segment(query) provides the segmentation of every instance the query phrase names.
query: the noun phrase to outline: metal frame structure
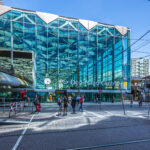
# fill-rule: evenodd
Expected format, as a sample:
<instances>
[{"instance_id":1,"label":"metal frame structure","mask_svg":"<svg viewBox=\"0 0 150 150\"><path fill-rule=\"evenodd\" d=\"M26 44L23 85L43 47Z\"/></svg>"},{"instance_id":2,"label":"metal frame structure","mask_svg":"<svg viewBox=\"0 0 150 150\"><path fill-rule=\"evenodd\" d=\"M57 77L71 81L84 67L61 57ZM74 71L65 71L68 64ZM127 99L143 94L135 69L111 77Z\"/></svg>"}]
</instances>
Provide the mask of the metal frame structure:
<instances>
[{"instance_id":1,"label":"metal frame structure","mask_svg":"<svg viewBox=\"0 0 150 150\"><path fill-rule=\"evenodd\" d=\"M123 82L127 82L127 91L130 91L130 29L126 27L110 25L100 23L81 19L69 18L51 14L18 9L0 5L0 49L12 50L11 61L13 66L13 50L17 51L28 51L33 53L33 66L32 70L34 75L34 90L39 91L52 91L56 89L66 89L73 92L79 91L86 92L92 92L96 93L101 87L104 93L117 93L120 91L119 86L120 81ZM45 90L44 79L45 77L49 77L52 82ZM74 84L69 84L73 81L77 82ZM126 87L122 87L124 91ZM102 84L96 84L94 83L101 83ZM68 80L68 84L65 84Z\"/></svg>"}]
</instances>

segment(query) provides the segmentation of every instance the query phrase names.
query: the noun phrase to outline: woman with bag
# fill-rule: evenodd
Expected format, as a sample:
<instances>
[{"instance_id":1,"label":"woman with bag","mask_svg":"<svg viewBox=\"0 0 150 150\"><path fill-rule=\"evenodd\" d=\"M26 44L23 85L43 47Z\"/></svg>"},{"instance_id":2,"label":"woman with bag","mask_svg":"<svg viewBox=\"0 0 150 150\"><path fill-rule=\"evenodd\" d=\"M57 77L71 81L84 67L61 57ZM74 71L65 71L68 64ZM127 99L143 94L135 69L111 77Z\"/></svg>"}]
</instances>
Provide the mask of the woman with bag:
<instances>
[{"instance_id":1,"label":"woman with bag","mask_svg":"<svg viewBox=\"0 0 150 150\"><path fill-rule=\"evenodd\" d=\"M58 114L58 116L61 115L62 109L62 97L59 97L58 99L58 103L57 103L59 107Z\"/></svg>"},{"instance_id":2,"label":"woman with bag","mask_svg":"<svg viewBox=\"0 0 150 150\"><path fill-rule=\"evenodd\" d=\"M34 112L40 112L41 108L40 101L41 101L41 97L38 98L37 96L34 101L34 104L36 108L36 111Z\"/></svg>"}]
</instances>

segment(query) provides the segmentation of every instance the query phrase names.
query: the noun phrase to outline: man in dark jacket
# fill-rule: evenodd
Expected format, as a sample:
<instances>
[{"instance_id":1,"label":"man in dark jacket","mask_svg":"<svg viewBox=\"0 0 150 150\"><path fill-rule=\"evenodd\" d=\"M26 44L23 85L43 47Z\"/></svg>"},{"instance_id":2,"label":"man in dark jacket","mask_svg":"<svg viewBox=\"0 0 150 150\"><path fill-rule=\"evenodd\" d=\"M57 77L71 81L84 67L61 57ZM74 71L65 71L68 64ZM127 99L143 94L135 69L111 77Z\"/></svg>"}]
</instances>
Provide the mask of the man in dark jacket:
<instances>
[{"instance_id":1,"label":"man in dark jacket","mask_svg":"<svg viewBox=\"0 0 150 150\"><path fill-rule=\"evenodd\" d=\"M73 111L74 114L75 112L76 101L76 97L74 96L73 96L71 103Z\"/></svg>"}]
</instances>

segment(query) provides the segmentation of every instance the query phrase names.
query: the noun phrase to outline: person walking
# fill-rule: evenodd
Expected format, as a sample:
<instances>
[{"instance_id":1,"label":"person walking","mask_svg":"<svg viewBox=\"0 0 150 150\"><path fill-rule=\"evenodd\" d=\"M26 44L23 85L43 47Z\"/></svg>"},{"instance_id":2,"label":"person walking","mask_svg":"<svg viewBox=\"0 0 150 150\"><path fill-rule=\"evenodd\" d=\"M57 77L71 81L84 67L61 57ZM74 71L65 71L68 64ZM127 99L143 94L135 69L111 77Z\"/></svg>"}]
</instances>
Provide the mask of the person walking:
<instances>
[{"instance_id":1,"label":"person walking","mask_svg":"<svg viewBox=\"0 0 150 150\"><path fill-rule=\"evenodd\" d=\"M80 104L79 111L83 111L83 97L81 96L80 100Z\"/></svg>"},{"instance_id":2,"label":"person walking","mask_svg":"<svg viewBox=\"0 0 150 150\"><path fill-rule=\"evenodd\" d=\"M139 107L143 106L142 105L143 98L142 93L140 93L138 99L139 97Z\"/></svg>"},{"instance_id":3,"label":"person walking","mask_svg":"<svg viewBox=\"0 0 150 150\"><path fill-rule=\"evenodd\" d=\"M74 95L71 102L71 105L73 110L73 114L75 114L76 110L75 112L76 102L76 97Z\"/></svg>"},{"instance_id":4,"label":"person walking","mask_svg":"<svg viewBox=\"0 0 150 150\"><path fill-rule=\"evenodd\" d=\"M61 115L62 109L62 97L59 97L58 99L58 103L57 103L59 107L58 114L58 116Z\"/></svg>"},{"instance_id":5,"label":"person walking","mask_svg":"<svg viewBox=\"0 0 150 150\"><path fill-rule=\"evenodd\" d=\"M69 95L68 100L71 105L72 96L70 95Z\"/></svg>"},{"instance_id":6,"label":"person walking","mask_svg":"<svg viewBox=\"0 0 150 150\"><path fill-rule=\"evenodd\" d=\"M64 101L64 114L62 115L67 115L68 107L68 100L67 96L64 96L63 103Z\"/></svg>"},{"instance_id":7,"label":"person walking","mask_svg":"<svg viewBox=\"0 0 150 150\"><path fill-rule=\"evenodd\" d=\"M98 103L99 99L98 101L98 97L96 97L96 103Z\"/></svg>"},{"instance_id":8,"label":"person walking","mask_svg":"<svg viewBox=\"0 0 150 150\"><path fill-rule=\"evenodd\" d=\"M23 111L26 103L27 95L26 94L27 90L25 88L22 92L21 90L20 96L22 104L21 104L23 108Z\"/></svg>"},{"instance_id":9,"label":"person walking","mask_svg":"<svg viewBox=\"0 0 150 150\"><path fill-rule=\"evenodd\" d=\"M54 102L53 101L53 98L51 93L50 95L49 98L50 99L50 103Z\"/></svg>"},{"instance_id":10,"label":"person walking","mask_svg":"<svg viewBox=\"0 0 150 150\"><path fill-rule=\"evenodd\" d=\"M38 98L39 104L38 102L39 112L41 112L41 105L42 97L40 95Z\"/></svg>"},{"instance_id":11,"label":"person walking","mask_svg":"<svg viewBox=\"0 0 150 150\"><path fill-rule=\"evenodd\" d=\"M130 107L133 107L133 99L131 97L130 103Z\"/></svg>"}]
</instances>

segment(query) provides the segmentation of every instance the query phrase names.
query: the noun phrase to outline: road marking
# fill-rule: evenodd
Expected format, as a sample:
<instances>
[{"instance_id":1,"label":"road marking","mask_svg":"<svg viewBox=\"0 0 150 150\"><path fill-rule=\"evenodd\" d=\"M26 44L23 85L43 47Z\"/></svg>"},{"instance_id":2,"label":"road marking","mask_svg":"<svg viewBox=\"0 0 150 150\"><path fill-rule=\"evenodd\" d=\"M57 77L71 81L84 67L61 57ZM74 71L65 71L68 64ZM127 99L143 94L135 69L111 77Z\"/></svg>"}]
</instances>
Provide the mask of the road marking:
<instances>
[{"instance_id":1,"label":"road marking","mask_svg":"<svg viewBox=\"0 0 150 150\"><path fill-rule=\"evenodd\" d=\"M129 144L141 143L146 142L150 142L150 139L142 139L144 140L139 140L129 141L116 143L106 144L99 145L93 146L83 147L77 148L65 149L68 150L81 150L94 149L99 148L99 149L103 147L108 147L117 146Z\"/></svg>"},{"instance_id":2,"label":"road marking","mask_svg":"<svg viewBox=\"0 0 150 150\"><path fill-rule=\"evenodd\" d=\"M34 116L36 115L34 113L30 120L27 126L26 128L25 126L25 128L21 134L21 135L18 139L16 143L12 149L12 150L16 150L19 145L19 144L21 141L29 126L32 121Z\"/></svg>"}]
</instances>

